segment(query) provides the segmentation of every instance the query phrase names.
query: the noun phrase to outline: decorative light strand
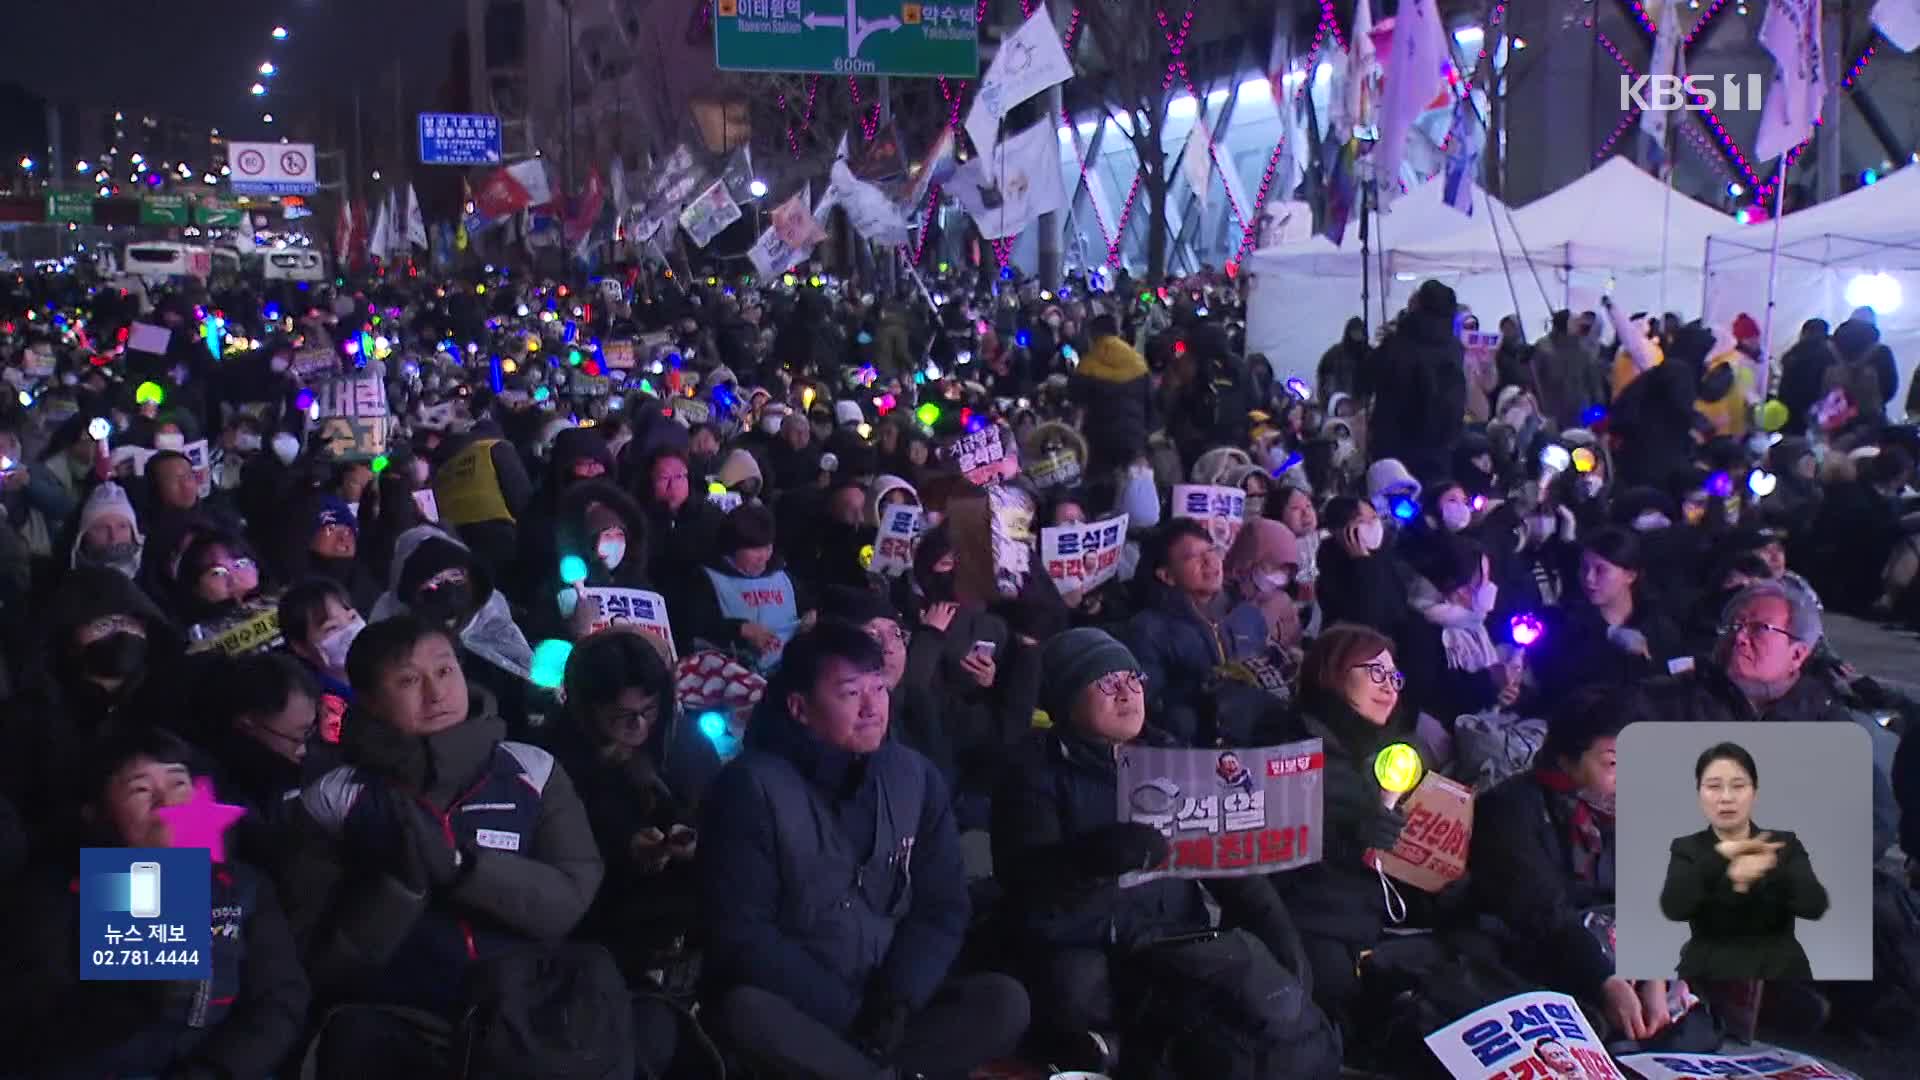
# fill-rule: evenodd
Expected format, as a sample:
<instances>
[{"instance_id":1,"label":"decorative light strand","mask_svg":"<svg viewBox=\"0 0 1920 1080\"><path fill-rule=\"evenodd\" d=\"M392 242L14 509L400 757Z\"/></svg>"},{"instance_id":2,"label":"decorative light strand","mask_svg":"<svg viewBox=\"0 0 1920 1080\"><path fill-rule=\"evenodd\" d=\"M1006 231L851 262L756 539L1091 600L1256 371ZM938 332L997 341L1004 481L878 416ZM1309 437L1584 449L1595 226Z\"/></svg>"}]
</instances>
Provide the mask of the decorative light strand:
<instances>
[{"instance_id":1,"label":"decorative light strand","mask_svg":"<svg viewBox=\"0 0 1920 1080\"><path fill-rule=\"evenodd\" d=\"M1318 59L1329 30L1336 41L1340 39L1337 22L1333 16L1330 0L1321 0L1323 16L1317 27L1308 55L1300 88L1295 91L1294 100L1280 106L1290 108L1298 104L1301 95L1307 92L1317 74ZM1256 209L1264 207L1282 154L1288 149L1284 132L1277 142L1264 169L1255 204ZM1257 240L1258 217L1246 225L1235 257L1235 261L1242 260ZM1284 74L1280 86L1273 90L1277 106L1284 96Z\"/></svg>"},{"instance_id":2,"label":"decorative light strand","mask_svg":"<svg viewBox=\"0 0 1920 1080\"><path fill-rule=\"evenodd\" d=\"M1495 40L1498 28L1503 25L1505 15L1508 4L1505 0L1499 0L1494 7L1484 32L1478 58L1483 61L1488 59L1489 53L1489 44Z\"/></svg>"},{"instance_id":3,"label":"decorative light strand","mask_svg":"<svg viewBox=\"0 0 1920 1080\"><path fill-rule=\"evenodd\" d=\"M1163 35L1174 57L1169 66L1169 74L1177 72L1195 103L1195 124L1202 123L1201 111L1204 101L1195 84L1181 55L1192 20L1192 8L1183 21L1177 40L1170 26L1165 10L1157 8L1155 13ZM1214 169L1223 175L1223 189L1235 221L1245 230L1250 220L1234 198L1231 185L1224 184L1226 166L1222 166L1212 131L1208 130L1207 153Z\"/></svg>"},{"instance_id":4,"label":"decorative light strand","mask_svg":"<svg viewBox=\"0 0 1920 1080\"><path fill-rule=\"evenodd\" d=\"M1331 0L1320 0L1323 16L1320 24L1316 29L1316 38L1324 32L1330 31L1338 51L1345 52L1348 48L1347 40L1340 28L1338 18ZM1372 0L1365 0L1370 4Z\"/></svg>"}]
</instances>

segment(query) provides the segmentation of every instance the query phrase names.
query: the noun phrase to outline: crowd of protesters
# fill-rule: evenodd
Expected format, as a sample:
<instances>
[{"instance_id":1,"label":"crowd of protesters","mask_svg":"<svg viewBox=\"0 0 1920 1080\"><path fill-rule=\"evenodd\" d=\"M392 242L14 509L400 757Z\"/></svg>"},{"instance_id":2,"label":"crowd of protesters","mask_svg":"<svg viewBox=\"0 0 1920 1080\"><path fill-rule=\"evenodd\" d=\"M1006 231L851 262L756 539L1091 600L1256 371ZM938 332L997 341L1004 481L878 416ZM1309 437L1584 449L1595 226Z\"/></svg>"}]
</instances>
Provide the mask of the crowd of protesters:
<instances>
[{"instance_id":1,"label":"crowd of protesters","mask_svg":"<svg viewBox=\"0 0 1920 1080\"><path fill-rule=\"evenodd\" d=\"M1871 731L1877 980L1869 984L1770 983L1760 1032L1900 1041L1920 1014L1920 910L1898 854L1920 845L1920 753L1899 750L1912 702L1855 674L1822 635L1825 609L1920 625L1919 436L1890 412L1899 372L1865 308L1767 358L1751 317L1723 327L1615 311L1561 312L1534 344L1507 318L1496 354L1472 356L1460 341L1478 322L1440 282L1425 282L1393 323L1279 356L1243 354L1244 281L1207 274L1162 286L1085 273L1052 290L1008 272L941 273L881 296L807 270L763 282L650 265L556 282L492 267L442 279L407 271L347 282L140 289L65 271L0 277L0 635L0 879L12 917L0 949L0 1076L220 1078L438 1076L494 1046L478 1005L538 993L572 1011L569 1075L951 1077L1023 1060L1142 1076L1337 1076L1343 1064L1403 1077L1430 1070L1416 1031L1528 987L1574 995L1613 1049L1713 1050L1724 1033L1712 987L1622 979L1589 915L1613 905L1615 738L1633 721L1816 721ZM1119 746L1259 747L1311 738L1325 744L1323 857L1279 874L1119 887L1120 875L1166 862L1167 838L1117 813ZM207 983L81 981L76 964L78 849L170 845L159 809L193 800L198 778L244 811L215 879L214 977ZM1398 741L1478 793L1466 876L1438 894L1386 889L1364 853L1394 848L1408 819L1384 801L1373 758ZM995 428L1009 456L991 485L1031 511L1030 528L1128 517L1118 573L1064 594L1042 568L1008 576L955 441ZM1230 537L1168 504L1185 482L1239 488L1246 511ZM602 625L601 589L658 593L670 634ZM926 523L903 564L875 571L881 519L906 504ZM129 331L159 327L165 347L131 348Z\"/></svg>"}]
</instances>

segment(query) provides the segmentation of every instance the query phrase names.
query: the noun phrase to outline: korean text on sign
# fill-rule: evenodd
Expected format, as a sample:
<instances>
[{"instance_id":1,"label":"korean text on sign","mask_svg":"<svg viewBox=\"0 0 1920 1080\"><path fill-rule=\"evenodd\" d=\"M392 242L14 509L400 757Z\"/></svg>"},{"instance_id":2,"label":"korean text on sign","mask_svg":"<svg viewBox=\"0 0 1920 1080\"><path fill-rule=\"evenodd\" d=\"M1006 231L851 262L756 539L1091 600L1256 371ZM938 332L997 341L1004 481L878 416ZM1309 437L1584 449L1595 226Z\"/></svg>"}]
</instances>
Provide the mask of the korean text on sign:
<instances>
[{"instance_id":1,"label":"korean text on sign","mask_svg":"<svg viewBox=\"0 0 1920 1080\"><path fill-rule=\"evenodd\" d=\"M591 633L614 627L629 627L659 639L670 662L676 658L666 603L658 593L643 590L603 587L585 589L587 600L594 605Z\"/></svg>"},{"instance_id":2,"label":"korean text on sign","mask_svg":"<svg viewBox=\"0 0 1920 1080\"><path fill-rule=\"evenodd\" d=\"M1209 534L1223 551L1232 545L1243 523L1245 512L1245 494L1240 488L1212 485L1175 485L1172 497L1172 517L1197 519L1207 525Z\"/></svg>"},{"instance_id":3,"label":"korean text on sign","mask_svg":"<svg viewBox=\"0 0 1920 1080\"><path fill-rule=\"evenodd\" d=\"M1150 870L1121 877L1122 888L1164 877L1201 878L1262 874L1319 861L1321 855L1322 791L1324 764L1322 743L1316 739L1279 746L1233 750L1127 747L1119 759L1118 812L1124 820L1153 825L1171 840L1168 863Z\"/></svg>"},{"instance_id":4,"label":"korean text on sign","mask_svg":"<svg viewBox=\"0 0 1920 1080\"><path fill-rule=\"evenodd\" d=\"M1426 1043L1455 1080L1550 1080L1583 1072L1590 1080L1623 1080L1621 1072L1606 1053L1599 1038L1572 998L1549 990L1522 993L1479 1009L1426 1036Z\"/></svg>"},{"instance_id":5,"label":"korean text on sign","mask_svg":"<svg viewBox=\"0 0 1920 1080\"><path fill-rule=\"evenodd\" d=\"M1464 875L1473 822L1472 792L1466 787L1435 773L1428 773L1401 808L1409 820L1392 852L1375 853L1376 864L1390 876L1433 894Z\"/></svg>"},{"instance_id":6,"label":"korean text on sign","mask_svg":"<svg viewBox=\"0 0 1920 1080\"><path fill-rule=\"evenodd\" d=\"M961 472L977 483L982 483L991 476L993 471L1007 456L1007 450L1001 429L996 425L989 425L978 430L963 435L950 446L948 453Z\"/></svg>"},{"instance_id":7,"label":"korean text on sign","mask_svg":"<svg viewBox=\"0 0 1920 1080\"><path fill-rule=\"evenodd\" d=\"M1671 1054L1649 1053L1626 1055L1619 1060L1646 1080L1693 1080L1697 1078L1743 1078L1747 1080L1836 1080L1846 1075L1804 1055L1778 1049L1770 1051L1740 1054Z\"/></svg>"},{"instance_id":8,"label":"korean text on sign","mask_svg":"<svg viewBox=\"0 0 1920 1080\"><path fill-rule=\"evenodd\" d=\"M1082 525L1047 528L1041 531L1041 557L1048 573L1062 593L1087 591L1111 579L1118 573L1119 557L1126 538L1129 518L1123 514L1109 519Z\"/></svg>"},{"instance_id":9,"label":"korean text on sign","mask_svg":"<svg viewBox=\"0 0 1920 1080\"><path fill-rule=\"evenodd\" d=\"M874 544L874 552L869 568L874 573L890 577L903 575L912 568L915 546L922 527L922 510L919 506L896 505L890 507L883 513Z\"/></svg>"}]
</instances>

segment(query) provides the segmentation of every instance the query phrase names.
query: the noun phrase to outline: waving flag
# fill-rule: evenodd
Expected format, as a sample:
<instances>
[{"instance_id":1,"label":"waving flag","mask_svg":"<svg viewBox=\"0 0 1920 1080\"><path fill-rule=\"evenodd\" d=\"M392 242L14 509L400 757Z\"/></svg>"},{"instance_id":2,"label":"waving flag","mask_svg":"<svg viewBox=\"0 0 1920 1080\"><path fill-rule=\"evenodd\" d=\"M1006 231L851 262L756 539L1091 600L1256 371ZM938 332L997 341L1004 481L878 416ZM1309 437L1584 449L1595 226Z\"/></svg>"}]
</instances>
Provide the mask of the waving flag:
<instances>
[{"instance_id":1,"label":"waving flag","mask_svg":"<svg viewBox=\"0 0 1920 1080\"><path fill-rule=\"evenodd\" d=\"M1821 0L1772 0L1758 38L1777 63L1776 74L1765 101L1754 156L1762 160L1780 157L1812 136L1829 85L1822 56Z\"/></svg>"},{"instance_id":2,"label":"waving flag","mask_svg":"<svg viewBox=\"0 0 1920 1080\"><path fill-rule=\"evenodd\" d=\"M1471 100L1463 95L1456 104L1446 146L1445 181L1445 199L1449 206L1471 217L1473 213L1473 192L1478 171L1481 146L1477 139L1476 120Z\"/></svg>"},{"instance_id":3,"label":"waving flag","mask_svg":"<svg viewBox=\"0 0 1920 1080\"><path fill-rule=\"evenodd\" d=\"M1436 89L1444 82L1448 53L1447 39L1435 0L1405 0L1397 17L1391 45L1391 55L1385 64L1385 82L1379 112L1379 142L1373 154L1375 164L1374 177L1384 198L1397 194L1408 138L1414 121L1434 98Z\"/></svg>"},{"instance_id":4,"label":"waving flag","mask_svg":"<svg viewBox=\"0 0 1920 1080\"><path fill-rule=\"evenodd\" d=\"M1679 0L1662 0L1655 10L1658 20L1650 73L1653 86L1664 85L1676 72L1680 58L1680 23ZM1669 111L1661 109L1647 109L1642 112L1641 129L1664 149L1669 119Z\"/></svg>"}]
</instances>

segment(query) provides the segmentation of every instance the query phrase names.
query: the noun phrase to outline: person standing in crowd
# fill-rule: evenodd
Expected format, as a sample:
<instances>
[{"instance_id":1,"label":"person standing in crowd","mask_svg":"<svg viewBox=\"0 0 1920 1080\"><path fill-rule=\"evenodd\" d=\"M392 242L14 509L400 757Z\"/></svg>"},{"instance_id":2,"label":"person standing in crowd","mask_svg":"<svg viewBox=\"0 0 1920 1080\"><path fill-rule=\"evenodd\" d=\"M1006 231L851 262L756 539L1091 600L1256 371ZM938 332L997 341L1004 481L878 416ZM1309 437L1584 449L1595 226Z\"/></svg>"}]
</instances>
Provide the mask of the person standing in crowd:
<instances>
[{"instance_id":1,"label":"person standing in crowd","mask_svg":"<svg viewBox=\"0 0 1920 1080\"><path fill-rule=\"evenodd\" d=\"M828 1077L881 1077L890 1069L954 1078L1012 1049L1028 1025L1029 1002L1024 988L1004 975L953 975L970 911L960 846L945 781L926 759L889 738L883 652L860 629L824 622L795 639L748 729L747 750L717 777L701 815L697 869L709 924L708 975L717 1023L742 1051L781 1073Z\"/></svg>"},{"instance_id":2,"label":"person standing in crowd","mask_svg":"<svg viewBox=\"0 0 1920 1080\"><path fill-rule=\"evenodd\" d=\"M1416 478L1433 479L1446 474L1452 450L1462 436L1466 389L1462 347L1453 327L1458 307L1453 290L1431 279L1418 288L1406 316L1368 360L1373 398L1369 451L1371 459L1397 458Z\"/></svg>"},{"instance_id":3,"label":"person standing in crowd","mask_svg":"<svg viewBox=\"0 0 1920 1080\"><path fill-rule=\"evenodd\" d=\"M1370 349L1367 341L1365 321L1358 317L1348 318L1340 341L1323 353L1316 370L1316 400L1332 409L1330 403L1335 395L1361 395L1361 379Z\"/></svg>"},{"instance_id":4,"label":"person standing in crowd","mask_svg":"<svg viewBox=\"0 0 1920 1080\"><path fill-rule=\"evenodd\" d=\"M1089 446L1088 474L1096 478L1126 467L1147 449L1147 437L1156 427L1152 383L1146 361L1120 336L1115 319L1102 315L1088 324L1093 346L1080 361L1069 378L1072 398L1079 411L1076 426L1086 434Z\"/></svg>"}]
</instances>

